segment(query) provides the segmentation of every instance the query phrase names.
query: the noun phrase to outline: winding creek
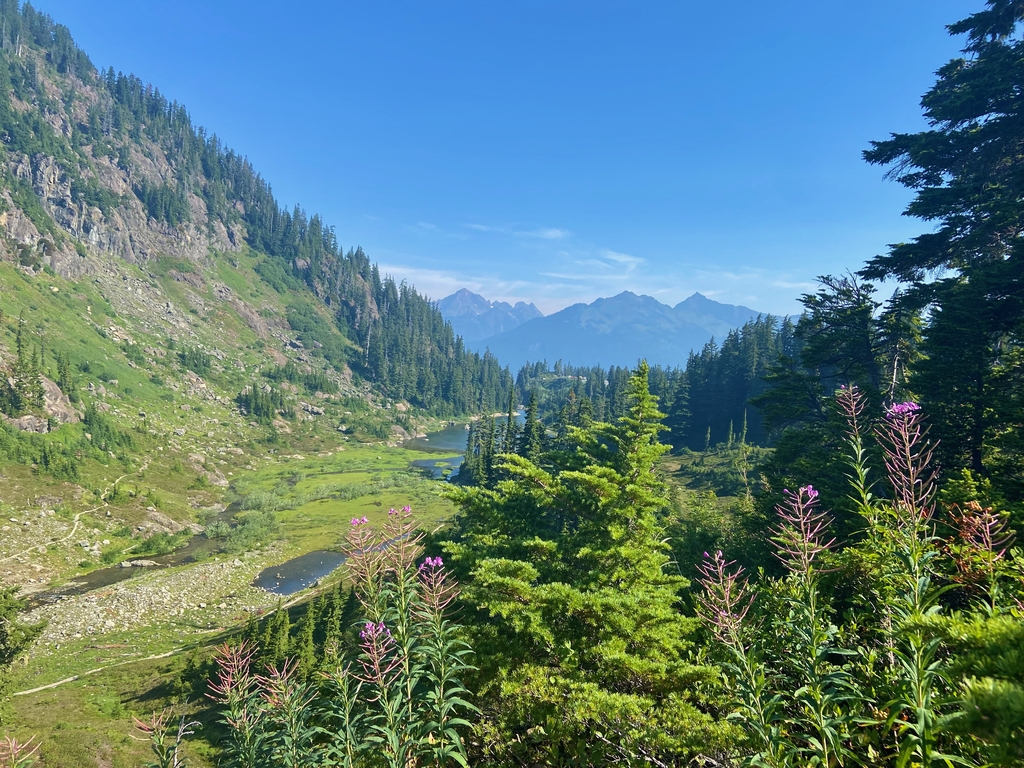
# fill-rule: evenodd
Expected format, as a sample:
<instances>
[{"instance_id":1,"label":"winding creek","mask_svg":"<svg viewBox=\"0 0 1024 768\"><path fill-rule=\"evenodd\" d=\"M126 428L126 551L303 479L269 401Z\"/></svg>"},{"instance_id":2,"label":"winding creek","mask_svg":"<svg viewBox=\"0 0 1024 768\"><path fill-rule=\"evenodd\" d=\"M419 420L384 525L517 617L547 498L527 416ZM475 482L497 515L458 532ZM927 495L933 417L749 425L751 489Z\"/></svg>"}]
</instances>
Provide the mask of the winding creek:
<instances>
[{"instance_id":1,"label":"winding creek","mask_svg":"<svg viewBox=\"0 0 1024 768\"><path fill-rule=\"evenodd\" d=\"M152 564L145 567L123 567L116 565L95 570L78 577L58 588L29 595L29 606L34 607L107 587L156 569L178 566L204 559L205 554L216 544L201 533L189 538L185 545L167 554L141 556L136 559ZM309 587L332 572L345 561L343 553L324 550L316 550L267 568L257 575L252 585L278 595L287 596ZM436 458L411 460L410 467L429 472L435 480L449 479L457 475L465 456L452 453L465 451L468 429L465 425L458 424L406 441L403 446L417 451L447 454ZM217 521L230 523L238 508L233 506L217 514L208 524ZM126 560L136 560L129 553L125 553Z\"/></svg>"},{"instance_id":2,"label":"winding creek","mask_svg":"<svg viewBox=\"0 0 1024 768\"><path fill-rule=\"evenodd\" d=\"M155 564L147 567L130 567L126 568L116 565L95 570L75 578L69 582L53 590L38 592L27 596L29 608L55 602L63 598L82 594L106 587L156 569L187 564L203 558L206 552L217 545L203 534L196 534L189 538L185 545L171 552L159 555L134 555L125 552L125 561L142 561ZM238 509L233 504L209 520L208 524L218 521L229 523Z\"/></svg>"}]
</instances>

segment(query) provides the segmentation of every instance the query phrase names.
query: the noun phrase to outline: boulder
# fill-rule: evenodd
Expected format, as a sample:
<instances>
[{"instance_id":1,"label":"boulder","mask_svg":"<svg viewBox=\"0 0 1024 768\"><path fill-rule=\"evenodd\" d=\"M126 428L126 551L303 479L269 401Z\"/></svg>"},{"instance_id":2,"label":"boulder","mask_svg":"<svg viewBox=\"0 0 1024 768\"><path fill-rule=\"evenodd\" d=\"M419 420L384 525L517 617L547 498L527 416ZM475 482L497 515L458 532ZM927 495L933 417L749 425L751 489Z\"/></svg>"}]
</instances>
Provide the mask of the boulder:
<instances>
[{"instance_id":1,"label":"boulder","mask_svg":"<svg viewBox=\"0 0 1024 768\"><path fill-rule=\"evenodd\" d=\"M0 419L21 431L43 434L49 432L49 423L48 419L32 415L27 415L14 419L5 416L0 413Z\"/></svg>"},{"instance_id":2,"label":"boulder","mask_svg":"<svg viewBox=\"0 0 1024 768\"><path fill-rule=\"evenodd\" d=\"M55 421L61 424L67 424L76 423L80 420L79 415L67 397L56 383L44 377L42 381L44 390L44 407L48 415Z\"/></svg>"}]
</instances>

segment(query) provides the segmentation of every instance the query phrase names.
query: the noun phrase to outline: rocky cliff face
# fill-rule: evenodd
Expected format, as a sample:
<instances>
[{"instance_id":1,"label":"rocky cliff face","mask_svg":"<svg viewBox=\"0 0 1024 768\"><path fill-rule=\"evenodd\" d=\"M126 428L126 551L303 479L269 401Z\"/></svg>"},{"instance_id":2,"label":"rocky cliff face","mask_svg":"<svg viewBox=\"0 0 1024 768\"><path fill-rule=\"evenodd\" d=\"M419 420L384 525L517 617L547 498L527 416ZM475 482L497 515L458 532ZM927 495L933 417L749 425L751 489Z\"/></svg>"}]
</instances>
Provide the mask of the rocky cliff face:
<instances>
[{"instance_id":1,"label":"rocky cliff face","mask_svg":"<svg viewBox=\"0 0 1024 768\"><path fill-rule=\"evenodd\" d=\"M54 151L26 154L8 146L2 166L4 172L0 190L0 257L34 267L48 266L63 277L75 278L97 272L103 263L114 259L137 266L162 255L198 263L213 250L224 252L238 251L246 237L242 224L229 226L208 215L205 201L189 188L191 179L169 160L159 144L140 134L114 148L114 140L104 146L82 143L81 126L88 124L91 114L111 110L110 97L87 78L58 73L46 65L46 51L25 49L19 63L35 72L37 100L27 101L9 93L13 118L45 124L53 133L46 137ZM142 184L159 185L171 183L184 186L189 219L174 226L150 216L136 192ZM76 183L93 188L109 202L102 209L73 190ZM35 211L25 210L36 206L15 188L30 190L39 206Z\"/></svg>"},{"instance_id":2,"label":"rocky cliff face","mask_svg":"<svg viewBox=\"0 0 1024 768\"><path fill-rule=\"evenodd\" d=\"M111 317L93 313L90 306L59 333L41 331L47 319L30 311L23 319L32 343L47 349L76 335L85 359L111 360L108 346L99 346L97 334L121 348L145 347L145 361L126 361L130 367L158 372L173 359L160 345L169 341L194 346L210 356L217 370L247 371L293 362L306 371L326 367L338 383L347 388L351 374L342 362L333 370L301 348L274 291L252 285L260 279L249 269L229 287L224 276L232 273L235 256L245 250L245 226L208 215L207 203L195 190L203 180L170 159L158 143L141 131L111 135L109 142L83 143L83 128L94 114L111 111L111 97L92 81L54 71L44 50L26 49L18 62L6 62L9 51L0 51L0 65L11 71L20 65L35 73L34 99L22 99L8 90L10 109L0 124L0 260L11 263L39 292L57 295L88 284L90 293L109 303ZM105 386L92 381L81 402L72 402L50 378L43 376L44 404L14 417L0 415L1 421L22 431L42 433L80 421L86 402L108 413L111 407ZM175 223L151 215L139 192L144 189L178 189L186 208ZM234 392L196 393L195 374L184 370L181 388L195 398L204 393L229 407ZM0 337L0 375L7 376L13 361L13 344ZM8 270L0 274L0 326L4 325L4 290L16 287ZM261 349L254 363L251 352L244 351L245 329L253 332ZM17 301L7 304L7 331L26 304ZM46 144L47 152L18 152L16 144ZM43 370L52 371L52 359L43 359ZM23 136L25 124L32 127L28 140ZM87 297L85 292L75 294L77 304Z\"/></svg>"},{"instance_id":3,"label":"rocky cliff face","mask_svg":"<svg viewBox=\"0 0 1024 768\"><path fill-rule=\"evenodd\" d=\"M100 208L73 200L70 178L54 158L39 154L31 158L23 154L12 153L7 160L7 170L11 177L29 183L42 208L58 228L85 248L76 250L72 242L62 238L57 242L39 229L13 199L10 190L0 192L8 208L0 217L4 237L0 242L3 254L13 261L24 247L37 250L41 262L65 277L74 278L97 271L99 264L113 258L138 266L160 255L197 262L207 256L211 249L224 252L237 251L244 238L241 228L228 230L220 221L210 223L203 200L190 194L191 221L173 227L147 216L142 204L131 192L131 177L159 176L159 169L150 161L123 171L104 157L96 159L96 180L100 186L121 198L121 204L105 214ZM172 176L172 169L167 165L163 171Z\"/></svg>"}]
</instances>

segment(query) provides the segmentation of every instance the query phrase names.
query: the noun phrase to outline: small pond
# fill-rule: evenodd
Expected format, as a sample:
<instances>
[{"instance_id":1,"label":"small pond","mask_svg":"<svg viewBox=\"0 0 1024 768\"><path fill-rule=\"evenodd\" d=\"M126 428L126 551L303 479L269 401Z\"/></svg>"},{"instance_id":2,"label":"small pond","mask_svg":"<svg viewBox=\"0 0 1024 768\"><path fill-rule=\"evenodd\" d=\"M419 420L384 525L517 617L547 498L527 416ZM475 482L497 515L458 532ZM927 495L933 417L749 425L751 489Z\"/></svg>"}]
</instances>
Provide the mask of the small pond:
<instances>
[{"instance_id":1,"label":"small pond","mask_svg":"<svg viewBox=\"0 0 1024 768\"><path fill-rule=\"evenodd\" d=\"M343 553L323 550L315 550L275 566L269 567L260 572L253 583L257 587L278 595L287 596L313 585L318 580L330 574L345 561L346 557Z\"/></svg>"},{"instance_id":2,"label":"small pond","mask_svg":"<svg viewBox=\"0 0 1024 768\"><path fill-rule=\"evenodd\" d=\"M464 461L464 457L460 455L433 459L422 459L411 461L409 466L429 471L433 479L439 480L446 478L450 479L457 476Z\"/></svg>"},{"instance_id":3,"label":"small pond","mask_svg":"<svg viewBox=\"0 0 1024 768\"><path fill-rule=\"evenodd\" d=\"M454 451L463 452L466 448L469 432L467 425L457 424L448 426L439 431L429 433L424 437L416 437L404 442L402 447L423 451L443 451L447 452Z\"/></svg>"},{"instance_id":4,"label":"small pond","mask_svg":"<svg viewBox=\"0 0 1024 768\"><path fill-rule=\"evenodd\" d=\"M441 430L428 433L423 437L412 438L403 443L403 447L426 452L449 452L453 451L464 452L466 448L469 434L469 424L450 424ZM439 459L435 461L443 463L462 463L463 455L453 458ZM429 460L411 461L411 465L423 468L432 466ZM525 412L519 410L516 415L517 423L521 425L525 422ZM496 424L500 425L505 423L507 416L495 417ZM438 472L434 477L441 478L443 473Z\"/></svg>"}]
</instances>

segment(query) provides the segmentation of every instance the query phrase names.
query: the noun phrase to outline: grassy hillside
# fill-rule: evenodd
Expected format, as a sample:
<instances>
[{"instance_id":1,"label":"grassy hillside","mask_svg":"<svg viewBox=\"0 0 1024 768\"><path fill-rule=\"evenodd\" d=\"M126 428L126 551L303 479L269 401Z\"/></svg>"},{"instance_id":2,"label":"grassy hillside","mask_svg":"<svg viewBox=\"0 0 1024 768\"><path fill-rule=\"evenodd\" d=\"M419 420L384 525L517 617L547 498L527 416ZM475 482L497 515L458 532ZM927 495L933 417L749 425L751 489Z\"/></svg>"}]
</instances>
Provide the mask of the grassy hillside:
<instances>
[{"instance_id":1,"label":"grassy hillside","mask_svg":"<svg viewBox=\"0 0 1024 768\"><path fill-rule=\"evenodd\" d=\"M389 506L411 504L430 522L450 514L433 483L407 468L419 454L393 447L404 429L427 428L431 420L400 403L391 402L313 353L281 319L295 306L323 314L313 297L299 289L281 295L253 271L258 258L246 250L193 263L158 258L145 269L131 265L78 282L0 262L0 359L12 364L20 325L23 343L45 356L44 373L51 382L58 378L54 349L67 356L72 380L67 406L75 423L53 424L53 431L41 435L0 423L0 520L0 579L32 595L57 589L88 573L129 559L159 557L205 527L210 544L198 562L139 573L126 581L34 608L27 618L45 618L49 625L34 650L14 671L8 689L18 693L99 669L89 676L29 695L13 697L4 717L5 729L42 738L44 766L94 765L101 754L113 765L138 765L146 749L133 739L132 716L145 716L180 699L174 684L190 651L204 654L254 616L274 610L280 598L250 586L258 571L313 549L334 548L352 516L382 517ZM280 394L282 406L272 418L243 413L236 396L252 385ZM322 376L329 393L308 388L314 373ZM269 512L271 525L246 524ZM336 331L327 342L350 343ZM55 711L75 712L74 718L54 717ZM220 513L229 503L239 514ZM229 288L231 300L216 301Z\"/></svg>"},{"instance_id":2,"label":"grassy hillside","mask_svg":"<svg viewBox=\"0 0 1024 768\"><path fill-rule=\"evenodd\" d=\"M178 672L252 619L276 611L281 598L251 585L259 571L314 550L336 548L351 516L380 519L391 506L412 505L429 526L451 514L435 483L408 464L423 455L396 447L402 439L440 424L443 417L493 410L506 400L511 378L492 357L468 353L426 298L382 275L361 250L342 254L333 232L314 215L281 209L249 163L190 122L186 110L133 77L96 70L63 28L25 5L0 3L0 307L0 586L18 586L31 603L27 619L46 619L47 629L3 685L14 696L0 707L0 730L41 739L43 766L140 765L146 746L133 739L132 719L185 700ZM123 562L155 560L161 567L115 568ZM295 597L301 605L316 589Z\"/></svg>"}]
</instances>

